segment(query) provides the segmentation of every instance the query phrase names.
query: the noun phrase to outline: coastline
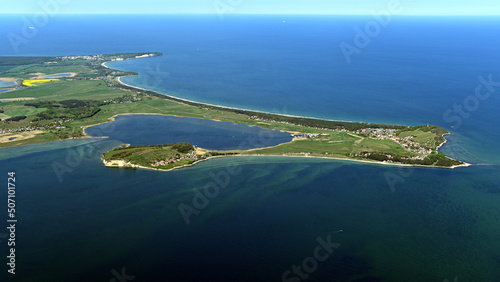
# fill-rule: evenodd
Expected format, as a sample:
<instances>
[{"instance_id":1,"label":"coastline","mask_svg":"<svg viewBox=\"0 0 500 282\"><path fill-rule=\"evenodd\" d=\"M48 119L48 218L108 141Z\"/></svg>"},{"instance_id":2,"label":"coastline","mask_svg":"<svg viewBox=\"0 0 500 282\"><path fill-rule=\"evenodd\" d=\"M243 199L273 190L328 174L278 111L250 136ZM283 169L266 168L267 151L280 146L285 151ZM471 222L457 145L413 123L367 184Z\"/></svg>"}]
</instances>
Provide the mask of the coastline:
<instances>
[{"instance_id":1,"label":"coastline","mask_svg":"<svg viewBox=\"0 0 500 282\"><path fill-rule=\"evenodd\" d=\"M169 169L160 169L151 167L147 167L134 164L121 160L114 160L108 161L104 160L101 156L101 160L106 167L111 168L116 168L137 169L142 169L158 171L166 172L171 171L177 170L182 168L191 167L197 164L205 161L211 159L219 158L224 157L229 157L227 156L213 156L215 157L210 157L205 159L196 161L191 164L188 164L176 167Z\"/></svg>"},{"instance_id":2,"label":"coastline","mask_svg":"<svg viewBox=\"0 0 500 282\"><path fill-rule=\"evenodd\" d=\"M186 167L192 166L200 162L215 158L228 157L246 157L259 156L282 157L314 158L336 160L344 160L365 163L388 165L396 166L411 167L434 168L440 168L453 169L461 167L467 167L472 166L472 164L464 162L460 165L457 165L449 167L431 166L412 164L408 164L388 162L383 162L366 160L362 160L350 158L313 156L287 155L278 155L244 154L239 155L221 156L216 156L207 158L193 163L193 164L182 166L167 170L158 169L147 167L135 165L137 169L138 168L148 169L160 171L168 171L181 168ZM88 135L85 130L90 127L92 127L107 123L114 122L116 117L120 116L135 115L151 115L166 116L183 117L181 116L172 115L149 113L125 113L114 115L107 121L96 124L86 126L82 126L82 130L84 134L83 138L109 138L105 136L96 137ZM293 138L292 141L287 142L272 146L267 147L250 149L244 151L249 152L269 148L273 148L285 144L289 144L301 139L297 138ZM281 131L286 132L293 134L297 132Z\"/></svg>"},{"instance_id":3,"label":"coastline","mask_svg":"<svg viewBox=\"0 0 500 282\"><path fill-rule=\"evenodd\" d=\"M448 167L431 166L384 162L346 158L325 157L313 156L300 156L278 155L243 155L245 154L236 156L265 156L288 157L301 157L318 158L338 160L345 160L365 163L389 165L410 167L441 168L449 168L454 169L454 168L471 166L471 164L464 162L460 165ZM156 93L171 99L191 103L195 103L201 105L211 106L234 110L241 110L259 112L257 113L274 114L261 111L244 109L242 108L230 107L206 103L191 100L177 97L171 95L159 93L156 91L128 84L122 81L122 78L127 76L121 76L116 78L116 81L120 84L127 87L142 91L148 91ZM108 121L93 125L81 127L85 136L88 136L85 130L87 128L114 121L117 116L124 115L156 115L182 117L175 115L142 113L141 113L125 113L112 116ZM348 121L324 119L313 117L301 116L282 114L275 114L278 115L299 118L307 118L327 121L331 121L354 122L352 121ZM116 70L106 65L112 61L110 61L100 64L104 67L112 70ZM445 141L436 148L437 152L448 140L444 137ZM188 166L196 165L196 163L213 158L211 157L194 163ZM143 167L142 168L164 171L166 170ZM297 132L283 131L281 132L287 132L291 134L297 134ZM292 141L282 144L293 143L296 139L295 137ZM263 149L265 148L255 148L247 151ZM173 168L176 169L184 167L184 166ZM216 156L219 157L229 157L227 156ZM367 123L365 122L355 122L358 123ZM445 137L449 133L442 136ZM209 119L212 120L217 121L219 120ZM276 146L271 146L271 148Z\"/></svg>"},{"instance_id":4,"label":"coastline","mask_svg":"<svg viewBox=\"0 0 500 282\"><path fill-rule=\"evenodd\" d=\"M242 151L242 154L237 156L249 157L254 156L294 157L301 157L318 158L338 160L346 160L364 163L379 164L399 166L422 167L449 168L453 168L472 165L464 162L462 164L448 167L444 167L429 165L411 164L397 163L377 160L350 158L352 157L340 155L340 157L334 157L319 155L299 155L299 153L281 154L272 153L268 154L251 154L253 151L276 147L285 144L289 144L301 139L299 138L291 138L293 140L273 146L262 148L258 148ZM345 122L347 121L324 119L311 117L282 114L276 114L272 113L218 105L199 102L160 93L156 91L128 84L122 81L122 77L133 76L135 74L113 77L117 83L133 90L144 91L153 95L157 94L165 99L182 104L184 102L189 105L201 107L205 106L231 110L238 110L250 112L254 112L258 117L258 113L273 115L277 116L298 118L311 119L334 122ZM106 136L96 137L88 135L86 130L90 127L98 126L99 125L116 121L116 117L130 115L150 115L167 116L185 118L190 118L183 115L183 112L177 113L179 115L175 115L167 113L118 113L110 117L102 117L99 123L79 126L82 130L83 136L72 139L91 138L107 138ZM217 157L227 157L236 155L229 155L225 156L219 156L211 157L198 161L186 166L191 166L206 160ZM274 129L294 135L301 134L302 132ZM116 70L106 65L113 61L107 61L100 64L103 67L112 70ZM359 126L367 126L372 125L369 123L348 121L351 123L358 123ZM437 147L436 151L448 141L444 137L445 141ZM159 170L154 168L137 166L137 168L141 168ZM215 121L221 121L211 118L200 118ZM252 124L246 126L255 127L260 126ZM314 127L303 126L305 130ZM172 168L175 169L186 167L184 166ZM393 125L384 125L388 127ZM75 73L71 73L73 76ZM149 111L147 109L143 111ZM230 123L231 121L226 121Z\"/></svg>"},{"instance_id":5,"label":"coastline","mask_svg":"<svg viewBox=\"0 0 500 282\"><path fill-rule=\"evenodd\" d=\"M403 164L399 163L381 162L355 159L335 157L304 156L296 155L272 155L250 154L247 155L243 154L240 155L214 156L201 160L199 160L191 164L185 165L180 166L169 169L160 169L151 167L147 167L134 164L128 162L115 160L107 161L102 158L100 159L106 167L113 168L140 169L144 169L165 172L172 171L183 168L195 166L197 164L213 159L221 158L242 157L248 158L255 157L266 157L289 158L301 158L322 159L329 160L346 161L358 163L362 163L376 165L380 165L400 167L432 168L441 169L454 169L462 167L468 167L472 164L464 163L465 164L450 167L430 166L421 165ZM123 164L122 166L114 164L112 162L118 162L119 164Z\"/></svg>"},{"instance_id":6,"label":"coastline","mask_svg":"<svg viewBox=\"0 0 500 282\"><path fill-rule=\"evenodd\" d=\"M167 170L157 169L148 167L133 165L138 167L135 168L149 169L159 171L169 171L180 168L192 166L200 162L215 158L228 157L248 157L259 156L282 157L312 158L324 159L337 160L344 160L356 162L375 164L389 165L394 166L412 167L433 168L438 168L453 169L461 167L468 167L473 165L469 163L461 162L464 164L449 167L431 166L412 164L408 164L388 162L383 162L366 160L362 160L350 158L313 156L287 155L277 155L243 154L238 155L222 156L216 156L207 158L193 163L193 164L182 166ZM147 113L123 113L111 116L107 121L96 124L86 126L82 126L82 130L84 135L82 138L109 138L105 136L99 137L94 137L87 134L86 131L87 128L96 126L107 123L114 122L116 117L120 116L135 115L149 115L168 116L181 117L183 116L169 115L165 114ZM280 145L285 144L289 144L301 139L299 138L293 138L292 141L287 142L272 146L267 147L250 149L244 151L249 152L269 148L273 148ZM293 134L298 132L281 131ZM447 142L445 141L441 146Z\"/></svg>"},{"instance_id":7,"label":"coastline","mask_svg":"<svg viewBox=\"0 0 500 282\"><path fill-rule=\"evenodd\" d=\"M315 117L303 116L286 114L278 113L265 112L265 111L249 109L233 107L219 105L196 101L178 97L167 94L160 93L154 90L150 90L145 88L140 87L131 85L124 82L121 79L125 77L130 77L128 76L116 77L116 81L124 86L132 88L143 91L150 91L174 100L178 100L189 103L194 103L207 106L217 107L230 110L252 111L253 112L265 114L269 114L282 116L296 118L312 119L326 121L337 122L360 123L365 123L370 124L370 122L358 121L352 121L336 119L327 119ZM101 64L106 68L114 70L114 69L107 66L106 63ZM392 124L394 125L403 126L407 126L405 125Z\"/></svg>"},{"instance_id":8,"label":"coastline","mask_svg":"<svg viewBox=\"0 0 500 282\"><path fill-rule=\"evenodd\" d=\"M0 77L0 81L14 83L14 85L6 86L1 88L2 91L3 89L3 92L0 92L0 94L3 94L12 92L18 90L19 86L19 79L15 78L10 78ZM1 101L5 101L7 100L3 100Z\"/></svg>"}]
</instances>

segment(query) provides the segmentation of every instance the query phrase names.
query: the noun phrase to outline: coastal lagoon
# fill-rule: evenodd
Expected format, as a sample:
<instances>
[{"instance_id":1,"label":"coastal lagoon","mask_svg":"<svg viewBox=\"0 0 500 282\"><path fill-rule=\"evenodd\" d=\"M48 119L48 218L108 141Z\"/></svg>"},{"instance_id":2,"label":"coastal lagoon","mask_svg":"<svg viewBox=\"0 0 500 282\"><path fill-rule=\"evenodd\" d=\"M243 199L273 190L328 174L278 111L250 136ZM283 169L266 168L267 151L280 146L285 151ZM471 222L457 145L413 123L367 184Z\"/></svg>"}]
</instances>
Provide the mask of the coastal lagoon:
<instances>
[{"instance_id":1,"label":"coastal lagoon","mask_svg":"<svg viewBox=\"0 0 500 282\"><path fill-rule=\"evenodd\" d=\"M16 84L13 82L8 81L4 81L0 80L0 88L7 87L15 86Z\"/></svg>"},{"instance_id":2,"label":"coastal lagoon","mask_svg":"<svg viewBox=\"0 0 500 282\"><path fill-rule=\"evenodd\" d=\"M48 78L54 78L65 77L69 77L73 75L71 74L57 74L55 75L49 75L45 77Z\"/></svg>"},{"instance_id":3,"label":"coastal lagoon","mask_svg":"<svg viewBox=\"0 0 500 282\"><path fill-rule=\"evenodd\" d=\"M166 144L186 142L204 149L215 150L243 150L273 146L292 141L292 134L290 133L226 122L220 122L209 120L168 116L154 115L126 115L122 116L118 116L114 122L104 124L86 129L87 134L94 137L101 137L106 136L112 139L119 140L127 144L134 145L151 145Z\"/></svg>"},{"instance_id":4,"label":"coastal lagoon","mask_svg":"<svg viewBox=\"0 0 500 282\"><path fill-rule=\"evenodd\" d=\"M319 239L339 244L326 260L311 269L309 281L454 281L497 281L500 276L500 172L499 87L477 105L469 104L467 117L460 117L461 124L443 119L447 110L471 102L481 77L500 82L498 66L500 39L490 36L499 32L498 18L424 18L405 17L396 19L348 64L338 46L343 41L352 43L355 26L363 27L371 18L359 17L228 16L224 22L215 15L162 17L114 16L54 17L37 37L21 47L21 55L65 55L155 51L166 53L161 57L110 63L110 67L139 72L139 76L124 79L127 83L184 98L210 103L273 112L333 119L415 125L430 123L452 131L441 151L474 166L454 169L414 168L321 159L281 157L232 157L208 160L191 167L169 172L104 168L100 154L125 143L170 142L170 137L181 136L200 146L238 146L243 138L257 134L251 128L226 125L212 129L205 124L163 126L165 117L132 116L118 117L113 129L111 123L101 125L103 139L84 139L0 149L0 167L5 179L8 171L15 170L17 174L18 228L17 281L108 281L124 269L140 281L280 281L286 271L312 257ZM206 202L198 203L188 225L179 209L180 204L193 206L198 192L216 180L225 185ZM5 33L21 28L22 18L5 15L0 21L0 32ZM235 164L239 171L224 179L228 164ZM0 42L3 55L14 55L6 41ZM225 132L221 136L206 134L205 130ZM1 281L11 281L1 272Z\"/></svg>"}]
</instances>

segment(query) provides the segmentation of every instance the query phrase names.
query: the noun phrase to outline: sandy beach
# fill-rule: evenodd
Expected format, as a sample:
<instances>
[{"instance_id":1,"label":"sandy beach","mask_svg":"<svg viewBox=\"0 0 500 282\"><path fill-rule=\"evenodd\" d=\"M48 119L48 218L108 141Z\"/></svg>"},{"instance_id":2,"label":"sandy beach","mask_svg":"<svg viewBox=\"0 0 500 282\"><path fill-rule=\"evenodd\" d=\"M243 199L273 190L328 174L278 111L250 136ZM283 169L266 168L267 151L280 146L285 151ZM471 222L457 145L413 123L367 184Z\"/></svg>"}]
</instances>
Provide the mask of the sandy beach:
<instances>
[{"instance_id":1,"label":"sandy beach","mask_svg":"<svg viewBox=\"0 0 500 282\"><path fill-rule=\"evenodd\" d=\"M35 100L35 98L26 97L20 98L12 98L2 99L0 96L0 101L9 102L24 101ZM3 92L6 93L8 92Z\"/></svg>"},{"instance_id":2,"label":"sandy beach","mask_svg":"<svg viewBox=\"0 0 500 282\"><path fill-rule=\"evenodd\" d=\"M15 82L19 79L13 78L6 78L0 77L0 81L9 82Z\"/></svg>"},{"instance_id":3,"label":"sandy beach","mask_svg":"<svg viewBox=\"0 0 500 282\"><path fill-rule=\"evenodd\" d=\"M44 131L38 130L34 131L30 131L15 133L0 134L0 143L5 143L10 142L19 141L32 138L39 134L44 133Z\"/></svg>"},{"instance_id":4,"label":"sandy beach","mask_svg":"<svg viewBox=\"0 0 500 282\"><path fill-rule=\"evenodd\" d=\"M39 79L56 78L69 78L74 77L79 74L78 73L70 72L65 72L67 73L48 74L49 75L42 73L33 73L33 75L37 75L37 77L32 78L35 79ZM65 74L70 74L70 76L58 77L49 77L47 76L51 76L64 75Z\"/></svg>"}]
</instances>

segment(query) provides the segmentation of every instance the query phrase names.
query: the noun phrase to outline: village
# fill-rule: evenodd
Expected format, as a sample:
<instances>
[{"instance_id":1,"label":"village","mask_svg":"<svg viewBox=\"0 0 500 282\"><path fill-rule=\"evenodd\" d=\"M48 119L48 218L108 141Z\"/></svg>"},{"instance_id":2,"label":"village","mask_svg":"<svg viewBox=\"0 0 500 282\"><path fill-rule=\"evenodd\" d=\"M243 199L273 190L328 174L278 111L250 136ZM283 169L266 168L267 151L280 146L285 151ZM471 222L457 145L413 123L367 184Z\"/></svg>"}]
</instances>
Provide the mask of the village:
<instances>
[{"instance_id":1,"label":"village","mask_svg":"<svg viewBox=\"0 0 500 282\"><path fill-rule=\"evenodd\" d=\"M54 121L49 124L42 126L26 126L9 129L1 129L0 127L0 134L18 133L22 132L33 131L51 129L63 129L68 128L62 124L73 120L57 120L59 121Z\"/></svg>"},{"instance_id":2,"label":"village","mask_svg":"<svg viewBox=\"0 0 500 282\"><path fill-rule=\"evenodd\" d=\"M183 160L195 160L193 161L199 160L204 158L204 156L197 155L196 152L197 151L192 151L183 156L170 158L165 160L161 160L153 163L151 165L152 167L165 166L171 164L176 163Z\"/></svg>"},{"instance_id":3,"label":"village","mask_svg":"<svg viewBox=\"0 0 500 282\"><path fill-rule=\"evenodd\" d=\"M356 131L355 133L379 140L391 140L398 143L404 148L409 151L418 155L412 159L418 159L422 160L434 151L432 149L423 147L422 144L414 141L415 136L399 137L396 134L396 129L371 128L367 128Z\"/></svg>"}]
</instances>

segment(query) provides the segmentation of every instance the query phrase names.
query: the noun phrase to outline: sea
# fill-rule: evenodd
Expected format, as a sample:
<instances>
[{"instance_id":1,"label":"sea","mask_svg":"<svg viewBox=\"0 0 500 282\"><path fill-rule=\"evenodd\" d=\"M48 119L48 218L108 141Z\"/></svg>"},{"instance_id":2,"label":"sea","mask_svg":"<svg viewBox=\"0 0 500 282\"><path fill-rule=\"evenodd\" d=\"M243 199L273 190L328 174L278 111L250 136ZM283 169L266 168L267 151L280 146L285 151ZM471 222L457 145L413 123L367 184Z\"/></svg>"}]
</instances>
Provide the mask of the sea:
<instances>
[{"instance_id":1,"label":"sea","mask_svg":"<svg viewBox=\"0 0 500 282\"><path fill-rule=\"evenodd\" d=\"M32 15L1 15L0 20L0 56L54 56L133 52L162 52L164 56L109 63L108 67L140 73L123 79L126 83L177 97L211 104L274 113L337 120L405 125L435 124L449 130L448 141L439 151L473 165L454 169L414 168L340 160L281 157L233 157L213 159L188 168L167 172L107 168L100 162L100 154L123 144L171 143L185 140L216 149L263 147L289 141L290 135L228 123L148 115L119 117L117 121L90 128L88 133L96 137L0 149L0 178L3 183L0 240L0 281L403 281L500 281L500 111L500 17L328 16L211 14L205 15L50 15L43 20ZM9 235L7 220L7 173L16 172L16 192L15 275L8 273Z\"/></svg>"}]
</instances>

